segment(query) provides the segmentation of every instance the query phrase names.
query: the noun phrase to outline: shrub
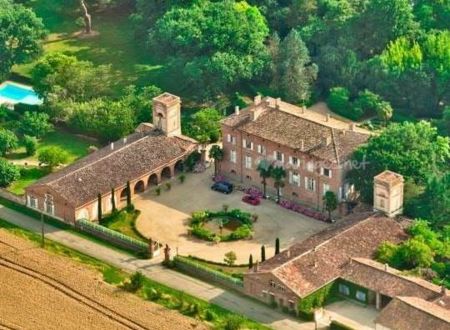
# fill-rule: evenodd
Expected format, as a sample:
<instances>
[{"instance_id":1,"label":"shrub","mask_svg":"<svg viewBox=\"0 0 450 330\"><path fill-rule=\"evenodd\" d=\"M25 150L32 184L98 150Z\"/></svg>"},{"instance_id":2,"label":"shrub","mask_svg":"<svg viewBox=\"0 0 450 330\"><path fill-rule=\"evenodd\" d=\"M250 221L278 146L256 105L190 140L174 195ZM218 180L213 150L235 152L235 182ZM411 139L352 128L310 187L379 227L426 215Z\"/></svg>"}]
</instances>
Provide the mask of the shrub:
<instances>
[{"instance_id":1,"label":"shrub","mask_svg":"<svg viewBox=\"0 0 450 330\"><path fill-rule=\"evenodd\" d=\"M61 148L56 146L51 146L43 149L39 152L38 157L39 162L46 164L47 164L50 169L52 169L58 165L66 163L68 160L69 156L67 152Z\"/></svg>"},{"instance_id":2,"label":"shrub","mask_svg":"<svg viewBox=\"0 0 450 330\"><path fill-rule=\"evenodd\" d=\"M134 272L130 277L122 286L123 289L130 292L135 292L142 288L144 281L145 278L141 272Z\"/></svg>"},{"instance_id":3,"label":"shrub","mask_svg":"<svg viewBox=\"0 0 450 330\"><path fill-rule=\"evenodd\" d=\"M0 129L0 154L3 156L10 151L18 147L18 141L17 137L14 132L6 129L1 128L3 129Z\"/></svg>"},{"instance_id":4,"label":"shrub","mask_svg":"<svg viewBox=\"0 0 450 330\"><path fill-rule=\"evenodd\" d=\"M2 158L0 158L0 187L6 187L14 181L20 178L20 171L18 167L6 160Z\"/></svg>"},{"instance_id":5,"label":"shrub","mask_svg":"<svg viewBox=\"0 0 450 330\"><path fill-rule=\"evenodd\" d=\"M327 103L331 110L335 111L337 113L341 114L346 113L347 110L350 106L350 93L346 88L342 87L335 87L330 89L329 95L327 101Z\"/></svg>"},{"instance_id":6,"label":"shrub","mask_svg":"<svg viewBox=\"0 0 450 330\"><path fill-rule=\"evenodd\" d=\"M186 179L186 175L185 174L181 174L179 177L179 179L180 183L184 183Z\"/></svg>"},{"instance_id":7,"label":"shrub","mask_svg":"<svg viewBox=\"0 0 450 330\"><path fill-rule=\"evenodd\" d=\"M243 324L243 318L237 315L230 315L225 319L224 326L223 325L224 330L240 330Z\"/></svg>"},{"instance_id":8,"label":"shrub","mask_svg":"<svg viewBox=\"0 0 450 330\"><path fill-rule=\"evenodd\" d=\"M49 115L45 113L41 112L32 112L26 111L21 121L21 126L20 128L22 133L27 135L34 136L39 138L43 136L49 132L53 129L53 125L49 121Z\"/></svg>"},{"instance_id":9,"label":"shrub","mask_svg":"<svg viewBox=\"0 0 450 330\"><path fill-rule=\"evenodd\" d=\"M214 241L215 234L199 225L192 227L192 234L198 238L210 241Z\"/></svg>"},{"instance_id":10,"label":"shrub","mask_svg":"<svg viewBox=\"0 0 450 330\"><path fill-rule=\"evenodd\" d=\"M165 184L166 190L170 190L172 186L170 182L168 182Z\"/></svg>"},{"instance_id":11,"label":"shrub","mask_svg":"<svg viewBox=\"0 0 450 330\"><path fill-rule=\"evenodd\" d=\"M38 142L36 137L25 135L22 142L26 150L26 152L27 156L31 156L35 154L37 149Z\"/></svg>"},{"instance_id":12,"label":"shrub","mask_svg":"<svg viewBox=\"0 0 450 330\"><path fill-rule=\"evenodd\" d=\"M354 328L350 327L335 320L333 320L330 324L329 329L332 330L354 330Z\"/></svg>"},{"instance_id":13,"label":"shrub","mask_svg":"<svg viewBox=\"0 0 450 330\"><path fill-rule=\"evenodd\" d=\"M155 190L156 195L159 196L161 195L161 187L157 187Z\"/></svg>"},{"instance_id":14,"label":"shrub","mask_svg":"<svg viewBox=\"0 0 450 330\"><path fill-rule=\"evenodd\" d=\"M233 266L237 258L236 253L234 251L230 251L225 254L224 262L229 266Z\"/></svg>"},{"instance_id":15,"label":"shrub","mask_svg":"<svg viewBox=\"0 0 450 330\"><path fill-rule=\"evenodd\" d=\"M216 318L217 317L215 313L209 309L208 308L205 312L205 319L208 321L214 321Z\"/></svg>"},{"instance_id":16,"label":"shrub","mask_svg":"<svg viewBox=\"0 0 450 330\"><path fill-rule=\"evenodd\" d=\"M151 301L156 301L160 299L161 297L161 292L158 290L152 287L145 289L144 295L146 298L147 299Z\"/></svg>"}]
</instances>

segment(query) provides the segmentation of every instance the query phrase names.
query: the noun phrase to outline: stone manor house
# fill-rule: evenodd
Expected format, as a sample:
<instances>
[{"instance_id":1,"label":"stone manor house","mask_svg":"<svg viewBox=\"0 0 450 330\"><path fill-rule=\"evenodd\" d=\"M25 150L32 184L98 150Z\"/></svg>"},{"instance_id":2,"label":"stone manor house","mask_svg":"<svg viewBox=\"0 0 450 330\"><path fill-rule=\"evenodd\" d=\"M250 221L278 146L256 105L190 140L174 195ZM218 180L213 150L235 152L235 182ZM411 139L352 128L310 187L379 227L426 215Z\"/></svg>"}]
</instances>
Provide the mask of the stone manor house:
<instances>
[{"instance_id":1,"label":"stone manor house","mask_svg":"<svg viewBox=\"0 0 450 330\"><path fill-rule=\"evenodd\" d=\"M180 97L165 93L153 99L153 124L143 123L138 126L135 132L97 151L62 169L43 178L26 189L26 201L28 207L38 209L48 214L67 222L73 222L77 219L83 219L96 220L98 215L98 194L101 194L103 214L109 213L112 209L112 190L117 208L126 206L127 182L130 182L132 196L141 192L175 175L182 168L183 160L197 148L197 142L181 134L181 104Z\"/></svg>"},{"instance_id":2,"label":"stone manor house","mask_svg":"<svg viewBox=\"0 0 450 330\"><path fill-rule=\"evenodd\" d=\"M284 167L287 172L286 184L282 189L283 198L290 199L314 208L320 209L322 205L322 196L329 190L335 192L340 201L345 201L351 192L351 187L345 182L345 175L348 169L350 156L357 147L366 142L370 136L368 131L358 128L354 123L345 121L284 102L280 99L256 96L253 103L245 109L236 108L235 113L222 121L222 134L224 154L224 159L221 163L221 174L242 182L246 185L261 187L261 180L257 167L259 162L264 159L275 165ZM267 186L269 193L274 193L273 182L269 178Z\"/></svg>"}]
</instances>

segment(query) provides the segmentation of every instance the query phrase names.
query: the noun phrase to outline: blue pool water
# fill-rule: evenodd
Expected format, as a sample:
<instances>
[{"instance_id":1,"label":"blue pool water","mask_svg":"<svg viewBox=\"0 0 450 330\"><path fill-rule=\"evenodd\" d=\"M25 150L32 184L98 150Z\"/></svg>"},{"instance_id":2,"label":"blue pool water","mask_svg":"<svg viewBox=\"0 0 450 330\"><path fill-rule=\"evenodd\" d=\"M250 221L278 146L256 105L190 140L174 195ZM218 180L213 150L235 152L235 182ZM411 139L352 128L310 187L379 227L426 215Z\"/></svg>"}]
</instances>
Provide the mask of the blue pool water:
<instances>
[{"instance_id":1,"label":"blue pool water","mask_svg":"<svg viewBox=\"0 0 450 330\"><path fill-rule=\"evenodd\" d=\"M42 104L42 101L34 91L30 88L23 87L19 85L8 82L4 82L6 83L0 85L0 104L5 101L14 104L18 103L22 103L31 105Z\"/></svg>"}]
</instances>

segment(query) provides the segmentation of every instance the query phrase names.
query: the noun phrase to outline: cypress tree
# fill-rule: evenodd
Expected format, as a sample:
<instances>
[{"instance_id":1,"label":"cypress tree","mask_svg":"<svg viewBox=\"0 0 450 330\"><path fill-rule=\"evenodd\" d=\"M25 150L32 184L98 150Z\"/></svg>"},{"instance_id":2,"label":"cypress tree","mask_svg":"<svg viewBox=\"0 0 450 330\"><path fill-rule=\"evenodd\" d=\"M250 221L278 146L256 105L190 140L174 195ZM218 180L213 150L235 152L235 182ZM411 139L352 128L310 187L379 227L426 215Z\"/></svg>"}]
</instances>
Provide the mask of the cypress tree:
<instances>
[{"instance_id":1,"label":"cypress tree","mask_svg":"<svg viewBox=\"0 0 450 330\"><path fill-rule=\"evenodd\" d=\"M127 192L126 198L127 196L127 207L131 207L132 203L131 202L131 188L130 183L131 182L127 181L126 194Z\"/></svg>"},{"instance_id":2,"label":"cypress tree","mask_svg":"<svg viewBox=\"0 0 450 330\"><path fill-rule=\"evenodd\" d=\"M250 270L253 266L253 258L252 254L250 254L249 259L249 268Z\"/></svg>"},{"instance_id":3,"label":"cypress tree","mask_svg":"<svg viewBox=\"0 0 450 330\"><path fill-rule=\"evenodd\" d=\"M115 195L115 192L113 187L111 190L111 203L113 213L115 211L116 211Z\"/></svg>"},{"instance_id":4,"label":"cypress tree","mask_svg":"<svg viewBox=\"0 0 450 330\"><path fill-rule=\"evenodd\" d=\"M275 255L279 254L280 252L280 242L279 238L276 238L275 245Z\"/></svg>"},{"instance_id":5,"label":"cypress tree","mask_svg":"<svg viewBox=\"0 0 450 330\"><path fill-rule=\"evenodd\" d=\"M98 221L101 222L102 218L102 197L100 193L98 195Z\"/></svg>"},{"instance_id":6,"label":"cypress tree","mask_svg":"<svg viewBox=\"0 0 450 330\"><path fill-rule=\"evenodd\" d=\"M264 262L266 260L265 251L265 247L263 244L261 247L261 262Z\"/></svg>"}]
</instances>

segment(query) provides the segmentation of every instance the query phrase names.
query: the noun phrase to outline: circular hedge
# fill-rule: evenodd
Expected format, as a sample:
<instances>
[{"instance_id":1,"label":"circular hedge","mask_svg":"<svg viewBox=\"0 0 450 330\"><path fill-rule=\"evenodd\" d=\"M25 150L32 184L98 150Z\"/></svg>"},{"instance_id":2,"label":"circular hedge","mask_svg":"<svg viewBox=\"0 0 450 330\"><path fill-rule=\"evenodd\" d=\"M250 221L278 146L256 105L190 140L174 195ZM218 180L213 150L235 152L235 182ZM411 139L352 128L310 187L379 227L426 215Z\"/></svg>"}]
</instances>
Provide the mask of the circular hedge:
<instances>
[{"instance_id":1,"label":"circular hedge","mask_svg":"<svg viewBox=\"0 0 450 330\"><path fill-rule=\"evenodd\" d=\"M220 211L214 212L207 210L194 212L192 215L190 225L192 234L198 238L209 241L232 241L249 238L254 234L252 230L253 226L252 214L245 212L238 209L234 209L229 211ZM215 233L211 230L205 227L204 225L212 221L218 221L222 227L227 229L232 231L228 234L223 235Z\"/></svg>"}]
</instances>

